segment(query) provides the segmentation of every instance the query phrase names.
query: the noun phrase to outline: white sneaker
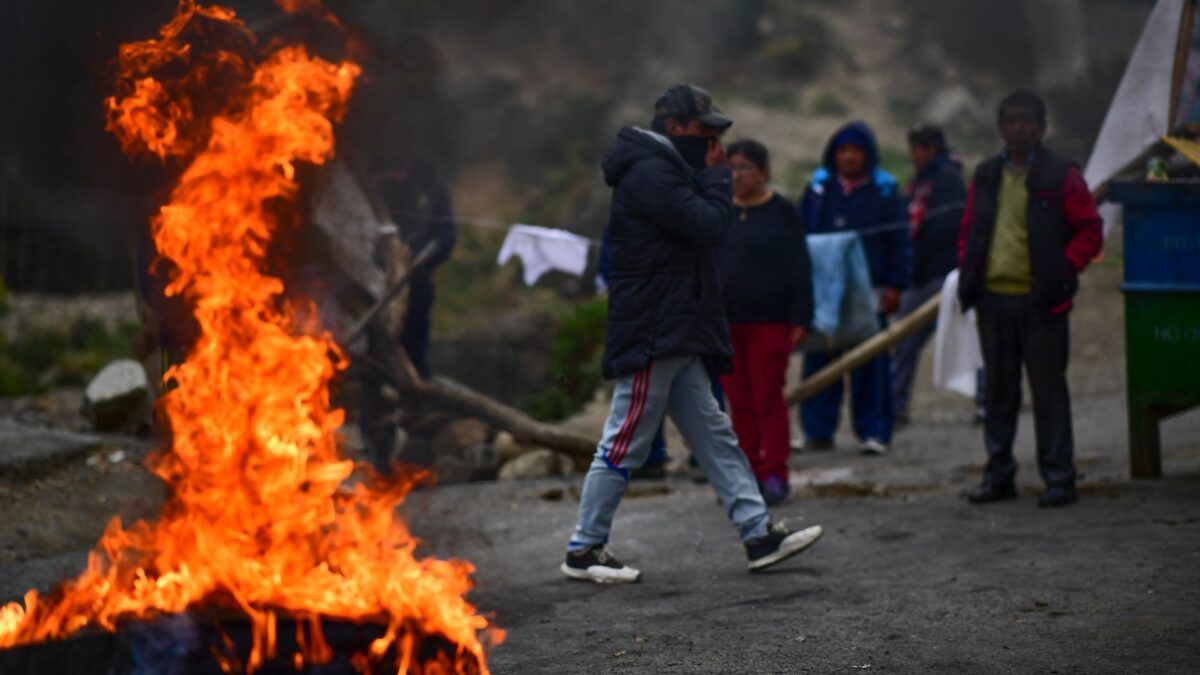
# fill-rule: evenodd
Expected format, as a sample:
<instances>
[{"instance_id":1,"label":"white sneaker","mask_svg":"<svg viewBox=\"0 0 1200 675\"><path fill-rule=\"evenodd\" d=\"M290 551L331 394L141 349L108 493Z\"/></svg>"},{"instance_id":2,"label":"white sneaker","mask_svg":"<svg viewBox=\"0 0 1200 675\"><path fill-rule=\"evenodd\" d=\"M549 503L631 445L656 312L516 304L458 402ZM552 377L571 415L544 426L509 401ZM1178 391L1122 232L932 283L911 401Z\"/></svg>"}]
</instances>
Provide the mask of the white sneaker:
<instances>
[{"instance_id":1,"label":"white sneaker","mask_svg":"<svg viewBox=\"0 0 1200 675\"><path fill-rule=\"evenodd\" d=\"M793 532L783 523L776 523L771 525L766 536L759 539L745 542L750 571L758 571L782 561L804 550L816 542L823 534L822 526L817 525Z\"/></svg>"},{"instance_id":2,"label":"white sneaker","mask_svg":"<svg viewBox=\"0 0 1200 675\"><path fill-rule=\"evenodd\" d=\"M789 425L790 447L792 451L798 453L803 451L805 442L803 430L797 420L792 420Z\"/></svg>"},{"instance_id":3,"label":"white sneaker","mask_svg":"<svg viewBox=\"0 0 1200 675\"><path fill-rule=\"evenodd\" d=\"M863 454L878 456L886 454L888 450L888 446L877 439L870 439L870 438L863 441L861 445L861 450Z\"/></svg>"},{"instance_id":4,"label":"white sneaker","mask_svg":"<svg viewBox=\"0 0 1200 675\"><path fill-rule=\"evenodd\" d=\"M591 546L579 551L568 551L565 560L560 567L560 571L569 578L604 584L631 583L637 582L640 577L640 570L621 564L604 544Z\"/></svg>"}]
</instances>

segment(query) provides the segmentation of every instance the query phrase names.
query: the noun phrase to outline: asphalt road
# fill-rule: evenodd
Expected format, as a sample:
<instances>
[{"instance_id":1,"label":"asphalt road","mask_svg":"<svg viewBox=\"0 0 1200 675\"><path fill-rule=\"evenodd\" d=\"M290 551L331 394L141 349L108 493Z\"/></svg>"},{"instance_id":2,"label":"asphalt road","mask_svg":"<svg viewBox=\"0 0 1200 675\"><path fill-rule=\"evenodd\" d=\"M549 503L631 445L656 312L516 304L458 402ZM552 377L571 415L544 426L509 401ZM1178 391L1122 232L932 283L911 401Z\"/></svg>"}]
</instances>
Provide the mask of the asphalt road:
<instances>
[{"instance_id":1,"label":"asphalt road","mask_svg":"<svg viewBox=\"0 0 1200 675\"><path fill-rule=\"evenodd\" d=\"M799 498L776 510L779 515L824 526L827 534L811 549L768 573L750 574L733 531L709 489L678 478L668 484L669 493L627 498L615 524L612 544L620 558L644 571L640 584L613 588L565 580L557 570L577 505L567 488L561 501L546 501L559 492L557 481L448 488L416 496L408 508L417 532L425 532L433 551L465 557L478 566L475 602L509 632L489 661L496 673L573 672L711 672L1200 673L1200 476L1193 476L1111 484L1087 490L1077 506L1053 511L1038 510L1032 493L1005 504L972 508L954 494L913 494L895 497Z\"/></svg>"}]
</instances>

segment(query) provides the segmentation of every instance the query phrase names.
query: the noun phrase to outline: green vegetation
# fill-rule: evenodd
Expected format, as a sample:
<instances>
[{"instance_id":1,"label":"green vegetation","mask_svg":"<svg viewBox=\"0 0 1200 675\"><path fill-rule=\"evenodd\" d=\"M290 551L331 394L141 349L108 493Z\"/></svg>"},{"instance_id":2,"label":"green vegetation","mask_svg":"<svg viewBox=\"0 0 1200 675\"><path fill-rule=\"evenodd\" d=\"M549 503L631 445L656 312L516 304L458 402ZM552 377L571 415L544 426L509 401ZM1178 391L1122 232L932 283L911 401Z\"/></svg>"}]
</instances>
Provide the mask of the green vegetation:
<instances>
[{"instance_id":1,"label":"green vegetation","mask_svg":"<svg viewBox=\"0 0 1200 675\"><path fill-rule=\"evenodd\" d=\"M544 389L526 399L520 407L535 419L545 421L558 421L579 410L582 405L592 398L602 381L601 362L607 314L607 299L600 298L580 303L572 308L559 323L554 341L549 383Z\"/></svg>"},{"instance_id":2,"label":"green vegetation","mask_svg":"<svg viewBox=\"0 0 1200 675\"><path fill-rule=\"evenodd\" d=\"M908 177L912 172L911 164L907 151L888 146L881 146L879 150L879 166L893 176L902 184L906 181Z\"/></svg>"},{"instance_id":3,"label":"green vegetation","mask_svg":"<svg viewBox=\"0 0 1200 675\"><path fill-rule=\"evenodd\" d=\"M760 17L758 27L761 38L757 56L767 65L796 79L806 79L816 73L821 66L836 50L833 39L833 33L825 20L797 3L773 2L765 13L766 23Z\"/></svg>"},{"instance_id":4,"label":"green vegetation","mask_svg":"<svg viewBox=\"0 0 1200 675\"><path fill-rule=\"evenodd\" d=\"M39 393L56 386L65 385L83 385L111 360L130 356L139 327L136 323L125 323L111 331L101 321L81 317L71 324L59 328L42 330L10 342L4 335L0 335L0 397Z\"/></svg>"},{"instance_id":5,"label":"green vegetation","mask_svg":"<svg viewBox=\"0 0 1200 675\"><path fill-rule=\"evenodd\" d=\"M905 97L891 96L887 98L887 109L889 114L896 122L905 127L911 126L914 122L918 121L918 117L922 103L921 101Z\"/></svg>"},{"instance_id":6,"label":"green vegetation","mask_svg":"<svg viewBox=\"0 0 1200 675\"><path fill-rule=\"evenodd\" d=\"M777 191L789 200L795 200L800 196L812 177L814 172L819 166L818 162L809 160L789 163L780 170L774 172L773 176Z\"/></svg>"}]
</instances>

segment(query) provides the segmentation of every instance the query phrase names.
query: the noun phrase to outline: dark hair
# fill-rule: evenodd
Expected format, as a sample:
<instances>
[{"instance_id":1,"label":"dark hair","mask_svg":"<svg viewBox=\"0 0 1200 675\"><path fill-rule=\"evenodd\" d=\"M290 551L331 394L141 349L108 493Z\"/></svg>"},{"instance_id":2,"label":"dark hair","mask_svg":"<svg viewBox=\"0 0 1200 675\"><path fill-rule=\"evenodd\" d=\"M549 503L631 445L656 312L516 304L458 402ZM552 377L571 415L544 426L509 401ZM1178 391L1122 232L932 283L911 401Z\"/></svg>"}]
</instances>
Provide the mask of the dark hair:
<instances>
[{"instance_id":1,"label":"dark hair","mask_svg":"<svg viewBox=\"0 0 1200 675\"><path fill-rule=\"evenodd\" d=\"M918 124L907 132L907 140L910 146L933 147L939 152L944 152L947 148L944 132L940 127L933 125Z\"/></svg>"},{"instance_id":2,"label":"dark hair","mask_svg":"<svg viewBox=\"0 0 1200 675\"><path fill-rule=\"evenodd\" d=\"M747 159L752 163L761 171L765 171L769 170L769 153L765 145L757 141L748 139L743 139L729 145L726 150L727 157L732 157L735 155L741 155Z\"/></svg>"},{"instance_id":3,"label":"dark hair","mask_svg":"<svg viewBox=\"0 0 1200 675\"><path fill-rule=\"evenodd\" d=\"M1006 95L997 108L997 124L1002 123L1005 108L1024 108L1030 110L1034 115L1040 127L1044 130L1046 126L1046 108L1044 100L1037 94L1028 90L1017 90Z\"/></svg>"}]
</instances>

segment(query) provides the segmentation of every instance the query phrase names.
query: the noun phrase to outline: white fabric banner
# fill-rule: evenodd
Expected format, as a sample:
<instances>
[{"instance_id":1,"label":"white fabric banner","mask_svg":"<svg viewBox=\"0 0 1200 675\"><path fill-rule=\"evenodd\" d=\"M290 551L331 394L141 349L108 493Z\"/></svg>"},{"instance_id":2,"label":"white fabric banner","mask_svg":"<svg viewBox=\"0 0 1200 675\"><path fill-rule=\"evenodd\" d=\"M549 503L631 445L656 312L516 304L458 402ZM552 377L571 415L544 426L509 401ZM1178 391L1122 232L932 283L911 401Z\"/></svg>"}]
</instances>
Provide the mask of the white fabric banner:
<instances>
[{"instance_id":1,"label":"white fabric banner","mask_svg":"<svg viewBox=\"0 0 1200 675\"><path fill-rule=\"evenodd\" d=\"M523 280L527 286L533 286L543 274L552 270L562 271L580 277L586 270L588 262L588 253L591 243L589 239L561 230L517 223L510 229L503 243L498 258L498 264L503 265L514 257L520 258L524 267Z\"/></svg>"},{"instance_id":2,"label":"white fabric banner","mask_svg":"<svg viewBox=\"0 0 1200 675\"><path fill-rule=\"evenodd\" d=\"M1127 165L1169 131L1170 98L1176 45L1185 0L1159 0L1143 28L1140 39L1131 56L1103 123L1084 171L1085 180L1091 189L1113 178ZM1119 213L1115 208L1103 209L1105 237Z\"/></svg>"},{"instance_id":3,"label":"white fabric banner","mask_svg":"<svg viewBox=\"0 0 1200 675\"><path fill-rule=\"evenodd\" d=\"M935 351L933 369L933 382L935 387L952 391L970 397L975 397L977 382L977 372L983 365L974 309L964 313L957 297L958 269L947 275L941 294L935 337Z\"/></svg>"}]
</instances>

